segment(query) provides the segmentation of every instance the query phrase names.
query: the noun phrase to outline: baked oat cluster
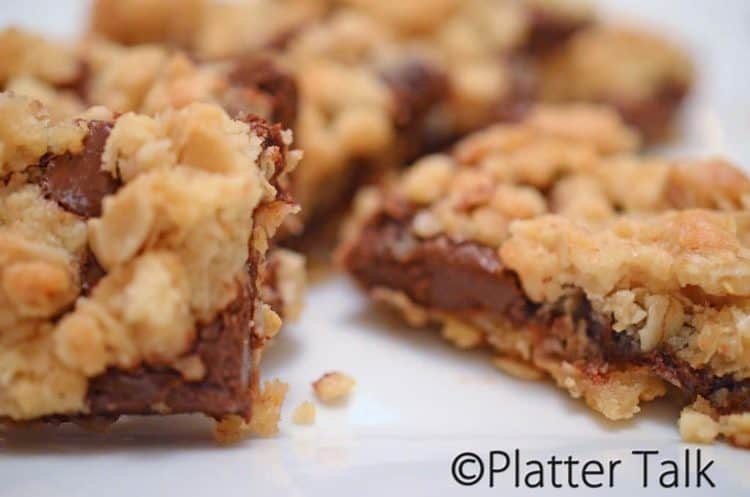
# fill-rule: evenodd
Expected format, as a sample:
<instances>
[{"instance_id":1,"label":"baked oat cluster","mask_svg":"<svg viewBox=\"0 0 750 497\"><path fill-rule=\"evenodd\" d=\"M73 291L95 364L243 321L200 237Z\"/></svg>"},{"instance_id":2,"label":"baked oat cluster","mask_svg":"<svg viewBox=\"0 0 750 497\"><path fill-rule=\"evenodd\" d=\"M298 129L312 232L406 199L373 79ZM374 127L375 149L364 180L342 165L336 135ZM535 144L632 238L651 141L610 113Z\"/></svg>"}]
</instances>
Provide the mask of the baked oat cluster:
<instances>
[{"instance_id":1,"label":"baked oat cluster","mask_svg":"<svg viewBox=\"0 0 750 497\"><path fill-rule=\"evenodd\" d=\"M219 106L196 103L150 116L132 113L118 115L99 107L73 120L55 122L39 102L5 92L0 95L0 153L2 175L0 233L0 317L0 416L15 421L56 418L115 417L124 414L202 412L218 418L233 414L249 420L257 390L258 364L264 343L279 331L280 319L260 296L260 271L276 228L297 208L286 197L282 181L298 160L298 152L289 152L290 136L277 143L269 143L264 122L232 120Z\"/></svg>"},{"instance_id":2,"label":"baked oat cluster","mask_svg":"<svg viewBox=\"0 0 750 497\"><path fill-rule=\"evenodd\" d=\"M458 142L451 153L424 157L389 185L361 192L338 255L342 266L376 299L397 308L412 326L439 323L443 336L460 348L488 346L499 354L493 361L500 370L528 380L550 375L564 389L610 419L626 419L639 412L639 404L665 394L667 384L675 387L690 401L701 400L701 416L688 409L680 428L686 439L696 439L696 422L709 418L714 439L722 433L736 444L745 439L737 416L742 416L748 403L747 356L744 351L744 297L748 283L747 217L744 212L750 199L750 179L724 160L672 161L635 155L639 141L611 109L578 105L538 106L519 124L496 125Z\"/></svg>"}]
</instances>

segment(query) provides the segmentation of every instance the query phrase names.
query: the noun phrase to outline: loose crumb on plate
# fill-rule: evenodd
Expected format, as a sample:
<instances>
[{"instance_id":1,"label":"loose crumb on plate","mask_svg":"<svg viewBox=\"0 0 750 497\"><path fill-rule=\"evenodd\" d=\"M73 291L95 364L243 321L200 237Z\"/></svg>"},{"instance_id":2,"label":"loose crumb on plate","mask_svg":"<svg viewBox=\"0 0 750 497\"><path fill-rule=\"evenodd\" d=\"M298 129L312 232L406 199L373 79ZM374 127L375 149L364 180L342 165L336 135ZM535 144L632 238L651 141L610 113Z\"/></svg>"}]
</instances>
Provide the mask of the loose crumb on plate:
<instances>
[{"instance_id":1,"label":"loose crumb on plate","mask_svg":"<svg viewBox=\"0 0 750 497\"><path fill-rule=\"evenodd\" d=\"M316 416L316 407L312 402L308 401L304 401L299 405L294 410L292 419L295 424L300 425L310 425L314 424Z\"/></svg>"},{"instance_id":2,"label":"loose crumb on plate","mask_svg":"<svg viewBox=\"0 0 750 497\"><path fill-rule=\"evenodd\" d=\"M347 397L356 385L356 381L346 374L339 372L328 372L312 384L313 389L318 399L325 404L334 403Z\"/></svg>"}]
</instances>

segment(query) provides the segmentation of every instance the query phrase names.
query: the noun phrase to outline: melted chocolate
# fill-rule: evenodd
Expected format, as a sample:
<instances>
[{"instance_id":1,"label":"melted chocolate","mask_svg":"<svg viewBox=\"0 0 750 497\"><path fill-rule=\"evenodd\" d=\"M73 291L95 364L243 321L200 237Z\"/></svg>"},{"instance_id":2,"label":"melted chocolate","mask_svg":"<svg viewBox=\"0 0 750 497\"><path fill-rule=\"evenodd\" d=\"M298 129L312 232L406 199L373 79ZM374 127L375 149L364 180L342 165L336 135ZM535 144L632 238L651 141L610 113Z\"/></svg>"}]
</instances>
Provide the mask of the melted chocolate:
<instances>
[{"instance_id":1,"label":"melted chocolate","mask_svg":"<svg viewBox=\"0 0 750 497\"><path fill-rule=\"evenodd\" d=\"M111 123L100 121L91 121L88 125L88 133L84 140L83 149L80 153L66 153L62 155L46 155L39 164L40 174L38 181L46 197L55 201L64 209L86 219L101 216L102 202L105 197L116 192L120 185L119 181L107 172L101 169L101 159L107 139L112 127Z\"/></svg>"},{"instance_id":2,"label":"melted chocolate","mask_svg":"<svg viewBox=\"0 0 750 497\"><path fill-rule=\"evenodd\" d=\"M368 288L383 287L398 289L407 294L411 300L424 307L456 312L489 311L509 317L516 322L526 321L533 311L534 306L526 299L515 275L504 269L495 250L471 242L461 243L455 242L443 236L425 241L418 241L411 236L403 223L383 217L365 230L358 242L346 256L345 263L350 272Z\"/></svg>"}]
</instances>

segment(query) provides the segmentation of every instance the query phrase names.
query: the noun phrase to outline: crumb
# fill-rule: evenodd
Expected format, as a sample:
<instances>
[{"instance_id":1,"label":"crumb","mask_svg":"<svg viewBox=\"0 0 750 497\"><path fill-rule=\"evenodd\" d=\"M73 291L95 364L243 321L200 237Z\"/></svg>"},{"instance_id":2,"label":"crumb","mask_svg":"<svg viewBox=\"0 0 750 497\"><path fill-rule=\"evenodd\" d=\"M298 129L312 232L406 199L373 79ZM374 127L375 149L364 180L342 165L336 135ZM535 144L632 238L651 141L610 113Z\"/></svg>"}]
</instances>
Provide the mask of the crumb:
<instances>
[{"instance_id":1,"label":"crumb","mask_svg":"<svg viewBox=\"0 0 750 497\"><path fill-rule=\"evenodd\" d=\"M270 381L266 382L258 396L254 399L253 403L252 416L249 427L252 434L265 438L278 434L278 424L280 417L281 407L289 388L287 384L277 379Z\"/></svg>"},{"instance_id":2,"label":"crumb","mask_svg":"<svg viewBox=\"0 0 750 497\"><path fill-rule=\"evenodd\" d=\"M709 415L699 411L691 407L686 407L681 413L678 424L680 433L683 441L690 443L701 443L705 444L710 443L717 439L720 433L720 424Z\"/></svg>"},{"instance_id":3,"label":"crumb","mask_svg":"<svg viewBox=\"0 0 750 497\"><path fill-rule=\"evenodd\" d=\"M281 408L288 390L288 384L276 379L265 383L262 389L253 401L252 416L250 422L245 421L242 417L233 415L223 418L214 426L214 437L217 442L223 444L230 444L239 442L253 435L263 438L268 438L277 434Z\"/></svg>"},{"instance_id":4,"label":"crumb","mask_svg":"<svg viewBox=\"0 0 750 497\"><path fill-rule=\"evenodd\" d=\"M233 444L242 441L250 436L250 433L248 424L241 416L235 415L231 415L218 420L214 427L213 435L216 442L220 444Z\"/></svg>"},{"instance_id":5,"label":"crumb","mask_svg":"<svg viewBox=\"0 0 750 497\"><path fill-rule=\"evenodd\" d=\"M345 398L349 395L356 384L355 380L346 374L339 372L329 372L313 383L313 389L318 399L325 404L334 403Z\"/></svg>"},{"instance_id":6,"label":"crumb","mask_svg":"<svg viewBox=\"0 0 750 497\"><path fill-rule=\"evenodd\" d=\"M309 401L305 401L298 405L295 409L293 413L293 423L300 425L310 425L314 424L316 416L316 410L315 405Z\"/></svg>"}]
</instances>

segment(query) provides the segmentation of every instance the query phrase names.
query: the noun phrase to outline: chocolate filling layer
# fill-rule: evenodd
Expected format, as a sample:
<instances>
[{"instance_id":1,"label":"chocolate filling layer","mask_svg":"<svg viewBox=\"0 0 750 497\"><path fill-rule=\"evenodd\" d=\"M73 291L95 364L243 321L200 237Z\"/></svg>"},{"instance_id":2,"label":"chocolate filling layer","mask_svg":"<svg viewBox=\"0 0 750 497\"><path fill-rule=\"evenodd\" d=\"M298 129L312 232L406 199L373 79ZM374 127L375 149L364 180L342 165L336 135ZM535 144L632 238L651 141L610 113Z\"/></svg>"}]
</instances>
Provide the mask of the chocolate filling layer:
<instances>
[{"instance_id":1,"label":"chocolate filling layer","mask_svg":"<svg viewBox=\"0 0 750 497\"><path fill-rule=\"evenodd\" d=\"M515 325L526 325L536 344L556 337L561 342L558 347L562 358L571 362L580 361L585 365L610 364L616 366L639 365L648 367L658 376L679 388L691 398L700 395L709 399L720 412L726 413L750 410L750 381L716 376L706 369L695 369L664 348L646 353L642 352L637 337L625 332L615 332L608 317L597 314L582 295L574 300L543 307L535 304L526 297L514 273L504 268L496 249L469 242L455 242L444 236L419 241L409 233L410 213L390 213L382 213L370 221L353 244L347 247L342 258L346 269L367 289L384 288L403 292L415 303L429 310L440 311L470 318L477 313L488 313L508 320ZM586 336L582 347L573 345L576 323L585 322Z\"/></svg>"},{"instance_id":2,"label":"chocolate filling layer","mask_svg":"<svg viewBox=\"0 0 750 497\"><path fill-rule=\"evenodd\" d=\"M133 371L111 369L104 374L90 380L87 401L91 415L106 416L201 412L217 418L229 414L239 414L249 419L251 406L250 387L253 381L252 344L253 316L255 296L250 284L242 284L236 299L210 323L199 328L192 353L198 356L206 368L205 378L195 382L186 381L179 373L169 369L143 368Z\"/></svg>"},{"instance_id":3,"label":"chocolate filling layer","mask_svg":"<svg viewBox=\"0 0 750 497\"><path fill-rule=\"evenodd\" d=\"M414 302L427 308L455 312L487 311L509 317L518 324L527 321L534 312L534 307L525 297L515 276L504 269L495 250L472 243L456 243L443 236L425 241L417 241L400 222L384 217L376 225L365 230L352 251L346 256L346 264L349 271L368 288L384 287L403 291Z\"/></svg>"}]
</instances>

